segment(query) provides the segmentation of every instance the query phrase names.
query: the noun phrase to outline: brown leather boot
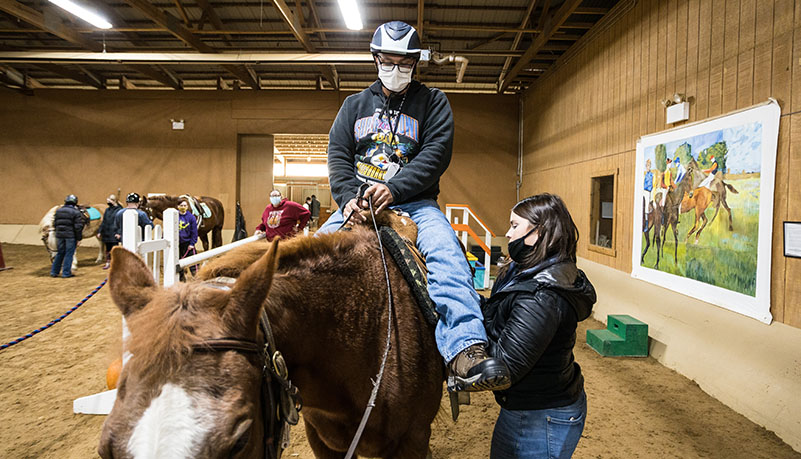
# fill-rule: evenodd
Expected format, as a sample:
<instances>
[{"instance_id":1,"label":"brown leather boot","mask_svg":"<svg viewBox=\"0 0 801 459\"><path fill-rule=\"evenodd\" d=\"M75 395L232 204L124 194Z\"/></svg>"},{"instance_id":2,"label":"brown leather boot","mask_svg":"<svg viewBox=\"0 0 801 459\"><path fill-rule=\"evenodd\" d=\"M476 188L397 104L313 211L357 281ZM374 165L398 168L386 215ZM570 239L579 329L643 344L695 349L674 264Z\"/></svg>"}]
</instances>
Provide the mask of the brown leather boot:
<instances>
[{"instance_id":1,"label":"brown leather boot","mask_svg":"<svg viewBox=\"0 0 801 459\"><path fill-rule=\"evenodd\" d=\"M511 384L508 368L503 362L487 355L485 346L482 342L471 346L459 353L449 364L450 375L447 388L451 391L463 390L470 392L489 390L503 390L508 388Z\"/></svg>"}]
</instances>

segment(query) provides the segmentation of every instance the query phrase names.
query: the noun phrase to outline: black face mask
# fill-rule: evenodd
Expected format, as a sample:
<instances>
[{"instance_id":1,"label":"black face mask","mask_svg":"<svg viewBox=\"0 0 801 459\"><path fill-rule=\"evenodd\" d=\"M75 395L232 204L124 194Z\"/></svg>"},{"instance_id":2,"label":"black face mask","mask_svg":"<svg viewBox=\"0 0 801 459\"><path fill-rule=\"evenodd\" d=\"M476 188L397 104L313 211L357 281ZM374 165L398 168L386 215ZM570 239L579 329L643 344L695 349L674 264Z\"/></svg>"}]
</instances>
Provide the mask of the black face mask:
<instances>
[{"instance_id":1,"label":"black face mask","mask_svg":"<svg viewBox=\"0 0 801 459\"><path fill-rule=\"evenodd\" d=\"M524 240L531 234L536 230L536 226L523 236L508 243L509 254L513 261L517 263L521 263L533 250L534 246L525 244Z\"/></svg>"}]
</instances>

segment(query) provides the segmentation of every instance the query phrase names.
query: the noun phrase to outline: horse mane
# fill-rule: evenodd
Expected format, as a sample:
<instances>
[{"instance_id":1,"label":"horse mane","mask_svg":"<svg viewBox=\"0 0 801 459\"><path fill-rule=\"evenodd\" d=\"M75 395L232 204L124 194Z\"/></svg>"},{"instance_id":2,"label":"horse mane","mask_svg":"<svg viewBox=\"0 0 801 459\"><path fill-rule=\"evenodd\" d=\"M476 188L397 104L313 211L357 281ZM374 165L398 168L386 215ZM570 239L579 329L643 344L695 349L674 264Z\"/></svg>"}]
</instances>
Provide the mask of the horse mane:
<instances>
[{"instance_id":1,"label":"horse mane","mask_svg":"<svg viewBox=\"0 0 801 459\"><path fill-rule=\"evenodd\" d=\"M337 232L326 234L322 234L316 237L296 237L279 243L279 262L277 272L284 273L313 266L317 269L342 269L339 261L351 257L356 253L377 250L377 243L374 233L369 229L362 227L354 227L351 231ZM218 277L231 277L236 278L249 266L266 253L270 246L268 242L260 241L241 246L228 252L205 265L198 273L197 277L202 280L212 279Z\"/></svg>"}]
</instances>

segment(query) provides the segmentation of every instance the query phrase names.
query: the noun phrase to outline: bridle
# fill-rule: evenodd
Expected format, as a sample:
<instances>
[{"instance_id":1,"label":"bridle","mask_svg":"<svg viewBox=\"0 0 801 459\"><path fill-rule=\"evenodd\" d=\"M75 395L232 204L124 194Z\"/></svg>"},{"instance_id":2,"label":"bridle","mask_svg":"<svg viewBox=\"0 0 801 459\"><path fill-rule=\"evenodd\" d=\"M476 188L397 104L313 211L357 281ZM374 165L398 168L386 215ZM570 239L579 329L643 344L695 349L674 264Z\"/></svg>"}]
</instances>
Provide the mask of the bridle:
<instances>
[{"instance_id":1,"label":"bridle","mask_svg":"<svg viewBox=\"0 0 801 459\"><path fill-rule=\"evenodd\" d=\"M289 426L298 424L302 402L297 387L289 380L287 366L281 353L277 350L272 331L266 312L262 309L260 317L260 328L265 338L263 345L251 340L227 337L206 339L192 346L193 350L199 352L239 352L245 354L255 354L262 364L260 389L262 401L262 418L265 432L264 441L264 459L279 459L282 453L289 445ZM229 289L226 284L232 284L236 280L228 278L218 278L207 282L214 288Z\"/></svg>"}]
</instances>

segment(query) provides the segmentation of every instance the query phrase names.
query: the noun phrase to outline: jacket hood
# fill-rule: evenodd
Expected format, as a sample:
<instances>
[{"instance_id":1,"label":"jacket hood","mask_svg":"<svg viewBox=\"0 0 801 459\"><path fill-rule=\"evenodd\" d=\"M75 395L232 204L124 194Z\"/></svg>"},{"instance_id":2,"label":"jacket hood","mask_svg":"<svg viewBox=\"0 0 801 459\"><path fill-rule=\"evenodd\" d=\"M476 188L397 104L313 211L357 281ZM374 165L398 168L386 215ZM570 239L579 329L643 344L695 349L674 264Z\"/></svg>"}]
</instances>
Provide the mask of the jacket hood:
<instances>
[{"instance_id":1,"label":"jacket hood","mask_svg":"<svg viewBox=\"0 0 801 459\"><path fill-rule=\"evenodd\" d=\"M564 299L570 303L576 314L578 322L588 318L597 299L595 289L584 273L571 261L559 261L552 258L542 262L531 268L515 274L508 284L502 287L501 292L530 291L544 287L558 292Z\"/></svg>"}]
</instances>

